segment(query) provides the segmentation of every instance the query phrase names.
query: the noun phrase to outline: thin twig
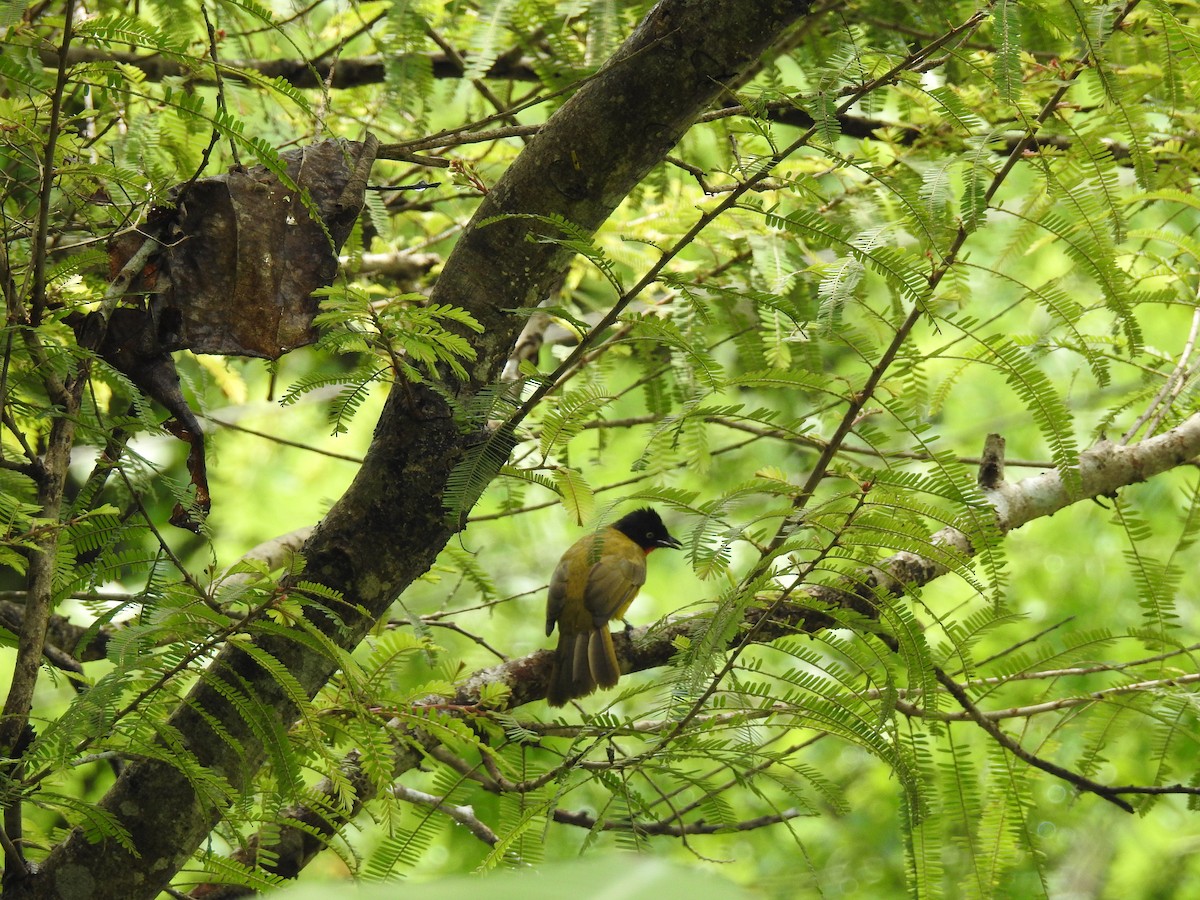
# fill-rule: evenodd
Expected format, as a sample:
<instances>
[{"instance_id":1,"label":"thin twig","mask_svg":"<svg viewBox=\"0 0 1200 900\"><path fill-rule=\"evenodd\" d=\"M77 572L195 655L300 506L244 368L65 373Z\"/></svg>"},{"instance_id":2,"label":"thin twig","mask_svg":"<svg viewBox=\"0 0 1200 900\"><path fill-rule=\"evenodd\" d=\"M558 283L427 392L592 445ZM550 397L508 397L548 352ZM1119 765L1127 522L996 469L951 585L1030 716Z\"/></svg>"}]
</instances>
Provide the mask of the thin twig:
<instances>
[{"instance_id":1,"label":"thin twig","mask_svg":"<svg viewBox=\"0 0 1200 900\"><path fill-rule=\"evenodd\" d=\"M1200 307L1193 311L1191 327L1177 364L1143 414L1130 426L1119 442L1126 445L1148 420L1150 422L1146 432L1147 437L1154 434L1170 406L1169 400L1173 400L1186 382L1192 353L1200 330ZM1200 299L1200 282L1198 282L1197 295Z\"/></svg>"},{"instance_id":2,"label":"thin twig","mask_svg":"<svg viewBox=\"0 0 1200 900\"><path fill-rule=\"evenodd\" d=\"M1176 686L1200 683L1200 673L1189 673L1178 676L1132 683L1095 691L1082 696L1065 697L1041 703L995 710L979 710L978 714L992 721L1016 718L1028 718L1038 715L1092 704L1125 694L1150 692ZM907 716L947 722L966 721L976 721L976 716L967 711L957 713L934 711L911 704L904 700L897 700L897 707Z\"/></svg>"},{"instance_id":3,"label":"thin twig","mask_svg":"<svg viewBox=\"0 0 1200 900\"><path fill-rule=\"evenodd\" d=\"M976 723L998 743L1012 754L1026 763L1074 785L1082 791L1093 793L1132 814L1134 810L1130 804L1122 799L1110 788L1076 773L1041 758L1026 750L1014 739L1009 736L990 718L976 707L965 690L939 667L935 667L934 672L936 678Z\"/></svg>"},{"instance_id":4,"label":"thin twig","mask_svg":"<svg viewBox=\"0 0 1200 900\"><path fill-rule=\"evenodd\" d=\"M53 198L53 187L57 172L55 153L61 130L64 97L68 80L68 53L73 37L75 0L66 0L63 16L63 34L59 47L55 85L50 98L50 113L41 165L41 181L39 191L37 221L33 246L30 324L36 327L40 324L46 301L46 283L45 272L49 231L49 216Z\"/></svg>"},{"instance_id":5,"label":"thin twig","mask_svg":"<svg viewBox=\"0 0 1200 900\"><path fill-rule=\"evenodd\" d=\"M493 93L484 80L478 77L473 77L470 82L479 94L495 109L497 114L511 125L519 127L520 123L504 103ZM432 26L427 26L427 32L431 38L453 63L461 67L465 73L468 67L465 60L455 47L447 40ZM522 137L522 141L528 141L528 137Z\"/></svg>"},{"instance_id":6,"label":"thin twig","mask_svg":"<svg viewBox=\"0 0 1200 900\"><path fill-rule=\"evenodd\" d=\"M287 439L275 434L270 434L239 425L211 414L200 413L200 417L209 421L220 427L243 433L267 440L278 445L290 447L335 459L358 464L364 462L361 457L345 454L304 443Z\"/></svg>"},{"instance_id":7,"label":"thin twig","mask_svg":"<svg viewBox=\"0 0 1200 900\"><path fill-rule=\"evenodd\" d=\"M227 108L224 86L218 54L218 43L215 29L209 17L206 4L202 3L201 10L209 40L209 54L212 61L212 69L214 74L216 91L216 105L219 112L226 112ZM240 170L241 166L238 149L234 138L230 134L230 147L231 157L236 168Z\"/></svg>"},{"instance_id":8,"label":"thin twig","mask_svg":"<svg viewBox=\"0 0 1200 900\"><path fill-rule=\"evenodd\" d=\"M758 829L810 814L793 808L776 814L769 814L729 824L699 822L680 824L670 819L653 822L640 822L624 820L601 820L588 812L554 809L553 817L556 822L592 830L632 832L641 835L682 837L695 834L702 835L730 832L744 832Z\"/></svg>"}]
</instances>

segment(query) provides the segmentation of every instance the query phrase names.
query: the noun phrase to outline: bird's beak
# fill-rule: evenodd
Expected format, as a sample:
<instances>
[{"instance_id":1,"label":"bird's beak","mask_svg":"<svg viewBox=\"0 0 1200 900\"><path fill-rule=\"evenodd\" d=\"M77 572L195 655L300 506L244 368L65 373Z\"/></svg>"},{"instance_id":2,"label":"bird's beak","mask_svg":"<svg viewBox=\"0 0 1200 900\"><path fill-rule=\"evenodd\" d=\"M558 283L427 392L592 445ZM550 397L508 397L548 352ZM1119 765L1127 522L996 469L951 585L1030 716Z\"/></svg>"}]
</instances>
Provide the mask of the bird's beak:
<instances>
[{"instance_id":1,"label":"bird's beak","mask_svg":"<svg viewBox=\"0 0 1200 900\"><path fill-rule=\"evenodd\" d=\"M672 536L668 535L665 539L660 539L656 546L673 549L682 549L682 543Z\"/></svg>"}]
</instances>

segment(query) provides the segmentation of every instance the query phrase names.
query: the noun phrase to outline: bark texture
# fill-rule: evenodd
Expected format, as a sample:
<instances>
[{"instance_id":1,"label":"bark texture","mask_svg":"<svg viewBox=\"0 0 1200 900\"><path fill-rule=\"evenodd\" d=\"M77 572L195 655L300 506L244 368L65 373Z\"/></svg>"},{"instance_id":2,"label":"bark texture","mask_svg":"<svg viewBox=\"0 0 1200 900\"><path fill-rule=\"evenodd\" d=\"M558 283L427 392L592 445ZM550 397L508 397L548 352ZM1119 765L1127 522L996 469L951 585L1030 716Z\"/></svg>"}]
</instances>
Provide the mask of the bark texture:
<instances>
[{"instance_id":1,"label":"bark texture","mask_svg":"<svg viewBox=\"0 0 1200 900\"><path fill-rule=\"evenodd\" d=\"M665 0L657 5L611 60L556 113L486 198L448 261L432 300L466 307L486 328L474 339L477 353L467 383L450 387L464 399L496 378L525 320L507 309L535 306L571 259L555 245L525 240L530 231L555 237L553 229L521 217L483 223L496 215L557 216L588 232L593 232L731 80L756 61L786 27L806 12L809 3L793 0ZM297 712L275 682L242 651L227 646L168 724L178 743L171 752L193 758L219 778L224 790L205 790L166 761L135 760L102 801L102 808L130 831L134 852L110 842L91 843L78 828L53 850L37 873L6 889L14 898L151 898L157 895L202 843L221 816L228 794L246 787L266 758L259 728L248 723L225 696L237 691L287 728ZM442 514L442 492L448 473L477 435L461 433L438 393L413 385L392 392L379 422L371 448L355 480L305 545L306 570L292 585L313 580L343 593L346 606L318 625L343 648L352 648L412 581L425 572L453 533ZM334 662L296 642L281 638L256 642L293 674L311 697L334 672Z\"/></svg>"}]
</instances>

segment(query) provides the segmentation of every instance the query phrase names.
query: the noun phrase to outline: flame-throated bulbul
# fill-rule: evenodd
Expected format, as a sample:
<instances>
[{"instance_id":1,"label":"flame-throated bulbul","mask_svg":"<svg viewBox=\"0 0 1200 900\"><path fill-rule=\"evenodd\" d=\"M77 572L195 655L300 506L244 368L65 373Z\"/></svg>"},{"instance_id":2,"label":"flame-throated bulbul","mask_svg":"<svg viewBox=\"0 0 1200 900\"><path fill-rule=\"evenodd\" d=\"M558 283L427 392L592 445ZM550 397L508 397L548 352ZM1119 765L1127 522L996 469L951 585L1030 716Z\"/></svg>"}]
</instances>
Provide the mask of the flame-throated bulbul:
<instances>
[{"instance_id":1,"label":"flame-throated bulbul","mask_svg":"<svg viewBox=\"0 0 1200 900\"><path fill-rule=\"evenodd\" d=\"M564 553L551 578L547 602L546 633L548 637L557 625L560 635L546 699L551 706L561 706L569 700L589 695L598 687L611 688L618 683L620 672L608 624L611 619L622 619L646 578L646 556L657 547L680 549L681 543L670 535L658 513L648 507L631 512L607 528L579 539Z\"/></svg>"}]
</instances>

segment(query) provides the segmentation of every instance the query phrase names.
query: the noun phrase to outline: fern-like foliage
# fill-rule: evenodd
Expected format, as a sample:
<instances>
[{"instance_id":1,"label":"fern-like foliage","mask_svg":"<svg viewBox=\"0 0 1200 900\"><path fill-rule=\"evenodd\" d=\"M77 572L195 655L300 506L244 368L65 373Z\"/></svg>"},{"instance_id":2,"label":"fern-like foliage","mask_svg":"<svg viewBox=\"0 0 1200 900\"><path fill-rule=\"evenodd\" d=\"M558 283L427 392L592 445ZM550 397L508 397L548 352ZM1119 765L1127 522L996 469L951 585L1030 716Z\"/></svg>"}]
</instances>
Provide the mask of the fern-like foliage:
<instances>
[{"instance_id":1,"label":"fern-like foliage","mask_svg":"<svg viewBox=\"0 0 1200 900\"><path fill-rule=\"evenodd\" d=\"M1179 2L819 7L743 72L722 73L710 104L594 234L560 212L554 161L535 132L567 103L587 104L593 81L639 71L643 54L612 56L653 8L657 28L689 4L584 0L481 0L475 3L310 4L297 14L251 0L77 4L69 35L60 4L0 3L0 540L0 643L20 651L6 729L32 701L29 730L3 750L6 869L35 871L73 831L138 864L139 834L100 798L114 770L153 760L173 772L220 821L171 888L185 893L195 880L269 891L324 845L354 878L432 877L459 868L528 868L559 857L621 849L658 855L673 841L705 859L738 859L735 875L774 896L1053 896L1077 868L1069 848L1093 839L1098 786L1119 784L1140 814L1101 866L1115 885L1131 845L1177 881L1144 890L1196 894L1200 887L1154 843L1160 810L1189 822L1163 791L1194 795L1196 639L1190 622L1200 491L1187 473L1156 476L1111 497L1005 533L996 498L1051 482L1082 498L1092 442L1129 446L1194 422L1200 378L1197 104L1200 17ZM351 264L319 293L318 344L270 364L177 356L181 393L203 421L215 504L200 536L173 533L166 509L197 502L161 401L78 343L70 324L110 300L124 259L103 240L142 223L175 186L240 165L263 164L290 191L280 152L329 135L357 140L367 127L384 142L362 217L344 250ZM362 593L409 584L390 612L371 623L335 552L305 561L281 534L320 519L370 451L368 417L386 393L419 390L444 399L464 446L445 485L396 484L440 507L456 538L437 558L383 560ZM644 504L658 508L684 552L654 554L629 616L638 630L614 638L627 671L617 687L548 713L536 700L547 662L541 603L558 554L577 538ZM571 262L553 298L470 298L489 318L429 298L465 227L486 235L497 219L475 218L482 193L512 191L504 173L522 151L546 167L546 193L505 219ZM624 166L623 149L654 131L632 102L588 121L612 169L577 173L600 184ZM529 323L512 383L482 371L506 352L480 322ZM679 67L706 67L710 50L667 27ZM991 433L1007 439L1004 475L979 455ZM153 304L153 266L123 302ZM179 718L198 720L212 746L189 746ZM494 246L497 272L518 254Z\"/></svg>"}]
</instances>

